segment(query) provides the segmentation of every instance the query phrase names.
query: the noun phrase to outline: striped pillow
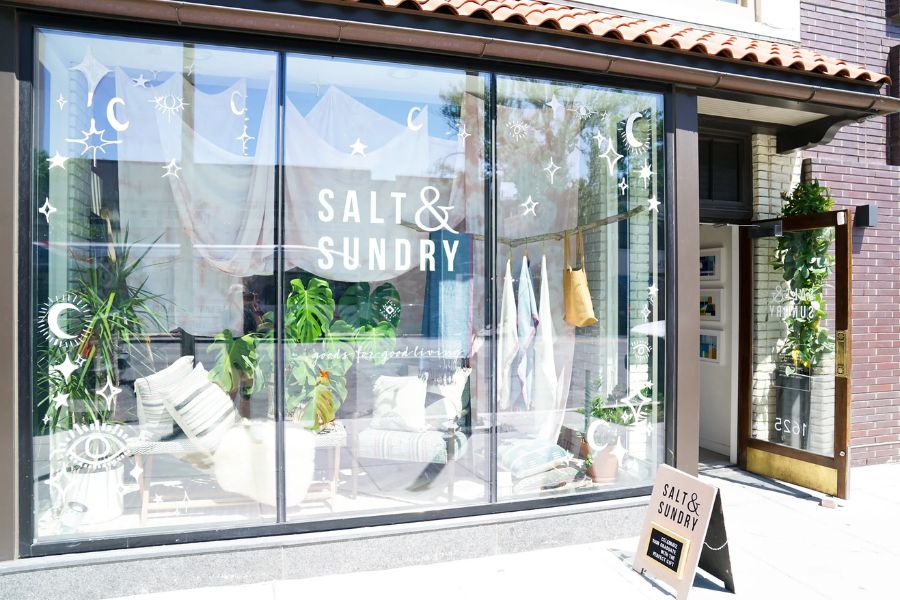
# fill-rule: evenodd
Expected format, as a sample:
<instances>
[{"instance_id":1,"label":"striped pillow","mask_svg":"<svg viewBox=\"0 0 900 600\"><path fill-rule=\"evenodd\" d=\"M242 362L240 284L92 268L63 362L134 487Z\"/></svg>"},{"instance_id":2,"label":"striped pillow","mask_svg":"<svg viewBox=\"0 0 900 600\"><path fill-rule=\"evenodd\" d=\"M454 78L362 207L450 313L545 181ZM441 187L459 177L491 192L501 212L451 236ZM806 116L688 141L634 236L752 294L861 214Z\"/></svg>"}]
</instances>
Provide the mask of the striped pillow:
<instances>
[{"instance_id":1,"label":"striped pillow","mask_svg":"<svg viewBox=\"0 0 900 600\"><path fill-rule=\"evenodd\" d=\"M217 385L209 381L207 370L199 363L184 380L175 393L165 396L165 401L168 411L184 432L200 449L212 454L217 448L222 437L234 426L238 419L232 399Z\"/></svg>"},{"instance_id":2,"label":"striped pillow","mask_svg":"<svg viewBox=\"0 0 900 600\"><path fill-rule=\"evenodd\" d=\"M191 372L193 368L193 356L185 356L180 358L167 367L158 372L146 377L136 379L134 385L136 396L138 418L142 430L153 442L173 433L174 421L167 409L165 402L165 397L175 392Z\"/></svg>"}]
</instances>

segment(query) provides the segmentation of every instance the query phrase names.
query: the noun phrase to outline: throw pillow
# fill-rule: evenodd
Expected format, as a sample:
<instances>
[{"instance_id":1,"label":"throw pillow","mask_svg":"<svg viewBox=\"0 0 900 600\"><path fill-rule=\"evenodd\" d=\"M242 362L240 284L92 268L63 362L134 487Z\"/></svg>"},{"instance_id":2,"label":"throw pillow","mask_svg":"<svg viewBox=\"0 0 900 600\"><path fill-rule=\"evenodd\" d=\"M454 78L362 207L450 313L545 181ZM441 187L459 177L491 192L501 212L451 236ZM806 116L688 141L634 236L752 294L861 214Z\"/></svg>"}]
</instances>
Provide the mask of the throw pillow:
<instances>
[{"instance_id":1,"label":"throw pillow","mask_svg":"<svg viewBox=\"0 0 900 600\"><path fill-rule=\"evenodd\" d=\"M377 429L411 431L420 432L427 430L427 424L425 418L425 400L427 385L427 376L379 376L375 381L373 388L375 398L371 427Z\"/></svg>"},{"instance_id":2,"label":"throw pillow","mask_svg":"<svg viewBox=\"0 0 900 600\"><path fill-rule=\"evenodd\" d=\"M234 426L238 418L232 399L217 385L208 380L208 373L202 364L198 364L173 393L164 397L168 411L184 432L200 449L212 454L216 449L223 435Z\"/></svg>"},{"instance_id":3,"label":"throw pillow","mask_svg":"<svg viewBox=\"0 0 900 600\"><path fill-rule=\"evenodd\" d=\"M134 385L136 397L138 419L143 433L149 440L156 441L173 433L174 421L166 408L165 397L171 394L180 387L193 369L193 356L183 356L162 370L142 378L136 379Z\"/></svg>"},{"instance_id":4,"label":"throw pillow","mask_svg":"<svg viewBox=\"0 0 900 600\"><path fill-rule=\"evenodd\" d=\"M501 468L510 472L515 479L522 479L551 469L566 464L570 456L564 449L553 443L542 440L517 439L503 442L498 448L498 463Z\"/></svg>"},{"instance_id":5,"label":"throw pillow","mask_svg":"<svg viewBox=\"0 0 900 600\"><path fill-rule=\"evenodd\" d=\"M441 383L429 381L426 391L425 411L428 424L435 429L445 429L448 421L455 421L461 414L463 409L462 396L467 382L471 373L471 368L460 368L454 374L451 380L446 383Z\"/></svg>"}]
</instances>

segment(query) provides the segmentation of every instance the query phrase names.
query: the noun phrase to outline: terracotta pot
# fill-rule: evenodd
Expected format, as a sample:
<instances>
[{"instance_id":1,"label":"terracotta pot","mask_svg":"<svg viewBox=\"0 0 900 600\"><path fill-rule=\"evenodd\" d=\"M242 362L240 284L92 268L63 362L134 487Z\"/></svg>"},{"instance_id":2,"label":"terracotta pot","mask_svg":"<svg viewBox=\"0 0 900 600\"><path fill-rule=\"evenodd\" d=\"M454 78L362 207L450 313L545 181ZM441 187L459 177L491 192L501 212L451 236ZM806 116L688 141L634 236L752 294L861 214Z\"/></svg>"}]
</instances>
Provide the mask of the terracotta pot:
<instances>
[{"instance_id":1,"label":"terracotta pot","mask_svg":"<svg viewBox=\"0 0 900 600\"><path fill-rule=\"evenodd\" d=\"M614 451L618 442L608 445L593 454L591 465L586 470L587 475L596 483L609 483L616 480L619 466L619 460L617 455ZM586 457L591 452L590 448L586 442L582 441L582 455Z\"/></svg>"}]
</instances>

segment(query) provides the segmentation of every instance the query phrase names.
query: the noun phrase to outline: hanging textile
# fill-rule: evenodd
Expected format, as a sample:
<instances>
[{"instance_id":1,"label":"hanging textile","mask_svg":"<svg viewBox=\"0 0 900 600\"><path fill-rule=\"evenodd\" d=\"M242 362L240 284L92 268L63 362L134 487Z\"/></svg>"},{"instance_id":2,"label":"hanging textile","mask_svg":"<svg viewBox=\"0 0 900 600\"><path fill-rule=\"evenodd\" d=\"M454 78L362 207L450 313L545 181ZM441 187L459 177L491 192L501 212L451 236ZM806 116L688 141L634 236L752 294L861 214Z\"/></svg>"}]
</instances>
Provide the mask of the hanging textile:
<instances>
[{"instance_id":1,"label":"hanging textile","mask_svg":"<svg viewBox=\"0 0 900 600\"><path fill-rule=\"evenodd\" d=\"M426 276L422 334L430 343L428 350L437 352L437 356L425 357L422 362L422 370L429 373L429 382L451 383L457 371L472 354L472 343L474 336L474 239L471 234L461 233L456 234L443 230L430 233L429 237L435 244L435 270L428 272ZM447 247L456 248L452 272L448 268L449 262L444 255Z\"/></svg>"},{"instance_id":2,"label":"hanging textile","mask_svg":"<svg viewBox=\"0 0 900 600\"><path fill-rule=\"evenodd\" d=\"M534 342L536 337L539 320L532 276L530 270L527 256L523 256L520 272L517 299L518 352L514 364L514 374L512 387L511 404L513 408L529 410L532 406L533 399L531 395L534 377Z\"/></svg>"},{"instance_id":3,"label":"hanging textile","mask_svg":"<svg viewBox=\"0 0 900 600\"><path fill-rule=\"evenodd\" d=\"M542 256L538 320L538 325L534 345L534 374L531 391L532 404L535 411L535 424L539 425L545 422L549 416L548 412L557 409L557 399L558 377L556 372L554 343L555 339L546 256Z\"/></svg>"},{"instance_id":4,"label":"hanging textile","mask_svg":"<svg viewBox=\"0 0 900 600\"><path fill-rule=\"evenodd\" d=\"M498 404L499 410L509 410L511 406L511 387L513 371L512 366L518 350L517 310L511 271L511 261L507 259L500 309L500 318L498 328L498 371L497 384Z\"/></svg>"}]
</instances>

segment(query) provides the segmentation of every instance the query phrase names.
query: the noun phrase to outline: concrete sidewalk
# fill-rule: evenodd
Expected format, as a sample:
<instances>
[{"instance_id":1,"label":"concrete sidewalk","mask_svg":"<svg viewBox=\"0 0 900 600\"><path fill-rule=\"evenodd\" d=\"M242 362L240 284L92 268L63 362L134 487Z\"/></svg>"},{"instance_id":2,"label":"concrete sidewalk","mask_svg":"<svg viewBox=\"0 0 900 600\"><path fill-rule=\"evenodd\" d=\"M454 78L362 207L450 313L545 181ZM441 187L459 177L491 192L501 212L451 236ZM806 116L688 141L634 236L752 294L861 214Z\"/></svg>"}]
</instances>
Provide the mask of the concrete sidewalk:
<instances>
[{"instance_id":1,"label":"concrete sidewalk","mask_svg":"<svg viewBox=\"0 0 900 600\"><path fill-rule=\"evenodd\" d=\"M851 481L851 501L835 509L819 506L821 496L793 486L761 478L728 466L703 470L701 478L721 488L738 599L756 600L887 599L900 597L895 569L900 568L900 464L853 469ZM668 590L629 569L637 538L396 569L249 585L132 596L129 600L245 600L282 600L306 597L355 598L376 593L376 597L448 599L471 598L554 598L577 589L596 597L631 599L672 598ZM735 598L716 580L700 572L690 597L695 600Z\"/></svg>"}]
</instances>

